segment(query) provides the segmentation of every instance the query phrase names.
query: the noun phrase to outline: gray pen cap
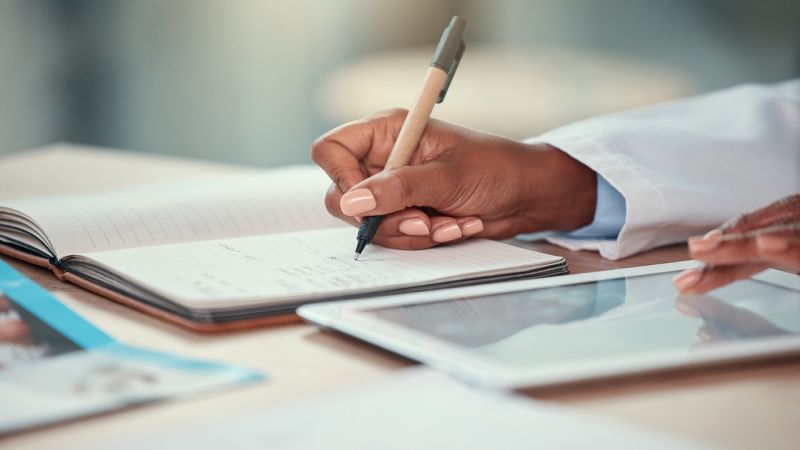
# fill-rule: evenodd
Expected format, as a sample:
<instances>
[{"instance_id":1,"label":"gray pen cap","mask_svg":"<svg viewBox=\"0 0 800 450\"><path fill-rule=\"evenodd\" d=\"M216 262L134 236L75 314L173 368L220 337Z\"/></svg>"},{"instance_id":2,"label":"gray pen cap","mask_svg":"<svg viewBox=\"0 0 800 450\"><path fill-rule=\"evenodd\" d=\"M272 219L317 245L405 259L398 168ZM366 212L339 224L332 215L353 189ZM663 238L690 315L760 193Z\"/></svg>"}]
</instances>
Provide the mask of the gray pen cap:
<instances>
[{"instance_id":1,"label":"gray pen cap","mask_svg":"<svg viewBox=\"0 0 800 450\"><path fill-rule=\"evenodd\" d=\"M448 26L444 31L436 49L431 66L440 68L448 74L448 78L437 99L437 104L443 101L465 49L464 32L469 22L458 16L454 16Z\"/></svg>"}]
</instances>

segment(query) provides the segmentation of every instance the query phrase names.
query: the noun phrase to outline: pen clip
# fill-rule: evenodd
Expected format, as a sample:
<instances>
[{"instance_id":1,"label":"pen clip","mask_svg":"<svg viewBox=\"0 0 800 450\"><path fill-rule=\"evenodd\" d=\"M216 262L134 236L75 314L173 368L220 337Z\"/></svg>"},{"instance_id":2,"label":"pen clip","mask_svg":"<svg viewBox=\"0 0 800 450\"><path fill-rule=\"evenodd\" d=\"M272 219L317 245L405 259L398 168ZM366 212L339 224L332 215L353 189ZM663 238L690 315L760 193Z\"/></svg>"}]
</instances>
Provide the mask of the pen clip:
<instances>
[{"instance_id":1,"label":"pen clip","mask_svg":"<svg viewBox=\"0 0 800 450\"><path fill-rule=\"evenodd\" d=\"M447 80L439 94L437 99L437 103L442 103L453 79L454 75L462 57L465 50L465 44L462 40L457 52L456 56L448 72Z\"/></svg>"}]
</instances>

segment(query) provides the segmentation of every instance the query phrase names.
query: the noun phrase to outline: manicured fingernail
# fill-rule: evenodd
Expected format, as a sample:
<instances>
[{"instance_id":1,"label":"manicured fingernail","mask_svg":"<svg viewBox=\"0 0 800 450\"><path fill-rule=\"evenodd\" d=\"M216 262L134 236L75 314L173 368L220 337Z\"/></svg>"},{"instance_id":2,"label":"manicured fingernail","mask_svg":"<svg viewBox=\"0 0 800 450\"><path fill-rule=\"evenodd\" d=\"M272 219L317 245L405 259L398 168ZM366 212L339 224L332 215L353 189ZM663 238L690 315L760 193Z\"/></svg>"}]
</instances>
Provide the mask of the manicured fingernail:
<instances>
[{"instance_id":1,"label":"manicured fingernail","mask_svg":"<svg viewBox=\"0 0 800 450\"><path fill-rule=\"evenodd\" d=\"M695 251L706 251L714 249L719 245L722 234L721 230L716 229L707 233L701 237L693 237L689 238L688 243L690 248Z\"/></svg>"},{"instance_id":2,"label":"manicured fingernail","mask_svg":"<svg viewBox=\"0 0 800 450\"><path fill-rule=\"evenodd\" d=\"M701 275L700 271L695 269L685 271L674 278L673 281L675 285L679 291L683 292L687 290L699 282Z\"/></svg>"},{"instance_id":3,"label":"manicured fingernail","mask_svg":"<svg viewBox=\"0 0 800 450\"><path fill-rule=\"evenodd\" d=\"M780 236L760 235L756 239L756 244L758 249L760 253L771 253L785 251L788 247L788 241Z\"/></svg>"},{"instance_id":4,"label":"manicured fingernail","mask_svg":"<svg viewBox=\"0 0 800 450\"><path fill-rule=\"evenodd\" d=\"M358 189L347 193L343 195L340 201L340 206L342 211L345 215L352 216L361 215L372 210L376 207L376 201L372 193L369 189L363 188L365 189Z\"/></svg>"},{"instance_id":5,"label":"manicured fingernail","mask_svg":"<svg viewBox=\"0 0 800 450\"><path fill-rule=\"evenodd\" d=\"M686 315L695 317L699 315L697 309L684 302L679 300L675 304L676 309Z\"/></svg>"},{"instance_id":6,"label":"manicured fingernail","mask_svg":"<svg viewBox=\"0 0 800 450\"><path fill-rule=\"evenodd\" d=\"M399 226L399 231L405 235L414 236L421 236L428 235L430 231L429 231L428 227L422 219L416 218L411 219L407 219L402 221Z\"/></svg>"},{"instance_id":7,"label":"manicured fingernail","mask_svg":"<svg viewBox=\"0 0 800 450\"><path fill-rule=\"evenodd\" d=\"M432 238L433 241L442 243L458 239L462 236L462 232L457 224L453 223L454 224L445 225L439 228L433 233Z\"/></svg>"},{"instance_id":8,"label":"manicured fingernail","mask_svg":"<svg viewBox=\"0 0 800 450\"><path fill-rule=\"evenodd\" d=\"M712 340L713 336L712 335L707 329L701 328L696 333L698 338L702 341L708 341Z\"/></svg>"},{"instance_id":9,"label":"manicured fingernail","mask_svg":"<svg viewBox=\"0 0 800 450\"><path fill-rule=\"evenodd\" d=\"M482 220L476 218L465 221L464 223L460 224L460 228L464 236L470 236L474 235L483 231L484 227Z\"/></svg>"}]
</instances>

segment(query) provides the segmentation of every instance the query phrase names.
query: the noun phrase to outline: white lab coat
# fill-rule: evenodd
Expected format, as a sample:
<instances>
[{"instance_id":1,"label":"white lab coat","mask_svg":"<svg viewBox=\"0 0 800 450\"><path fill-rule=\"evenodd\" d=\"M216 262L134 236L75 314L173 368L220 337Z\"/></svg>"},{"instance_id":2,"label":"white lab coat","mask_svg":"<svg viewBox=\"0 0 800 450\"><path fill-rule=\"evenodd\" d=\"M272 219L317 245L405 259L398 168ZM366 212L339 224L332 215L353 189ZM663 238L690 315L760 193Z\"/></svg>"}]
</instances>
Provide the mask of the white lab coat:
<instances>
[{"instance_id":1,"label":"white lab coat","mask_svg":"<svg viewBox=\"0 0 800 450\"><path fill-rule=\"evenodd\" d=\"M704 95L645 108L593 118L553 130L532 140L548 143L564 151L601 175L625 197L627 211L624 225L616 240L586 240L552 237L550 241L571 249L594 249L606 258L618 259L659 246L684 241L690 236L703 233L742 213L761 207L777 199L800 191L800 79L773 85L743 85Z\"/></svg>"}]
</instances>

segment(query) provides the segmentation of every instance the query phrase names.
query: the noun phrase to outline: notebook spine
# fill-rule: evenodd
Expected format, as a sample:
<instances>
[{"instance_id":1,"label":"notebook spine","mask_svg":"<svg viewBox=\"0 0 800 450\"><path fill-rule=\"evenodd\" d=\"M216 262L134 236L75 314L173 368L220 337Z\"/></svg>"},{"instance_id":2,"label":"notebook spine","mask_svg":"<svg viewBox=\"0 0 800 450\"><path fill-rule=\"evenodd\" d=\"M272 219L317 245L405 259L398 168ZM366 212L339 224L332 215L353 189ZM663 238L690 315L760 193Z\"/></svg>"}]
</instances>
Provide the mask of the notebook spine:
<instances>
[{"instance_id":1,"label":"notebook spine","mask_svg":"<svg viewBox=\"0 0 800 450\"><path fill-rule=\"evenodd\" d=\"M54 257L53 257L48 260L48 261L51 266L58 269L62 271L65 271L64 267L62 263L58 258Z\"/></svg>"}]
</instances>

